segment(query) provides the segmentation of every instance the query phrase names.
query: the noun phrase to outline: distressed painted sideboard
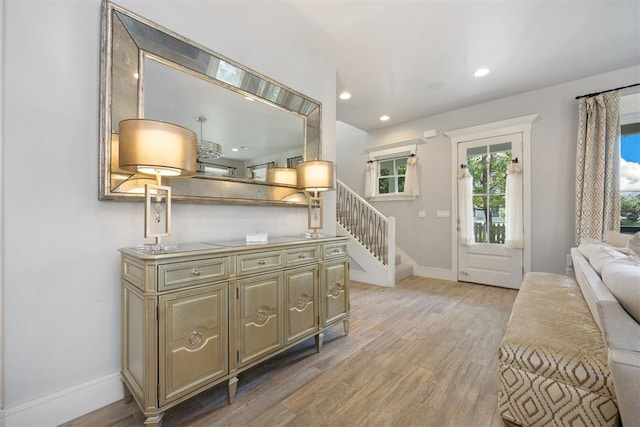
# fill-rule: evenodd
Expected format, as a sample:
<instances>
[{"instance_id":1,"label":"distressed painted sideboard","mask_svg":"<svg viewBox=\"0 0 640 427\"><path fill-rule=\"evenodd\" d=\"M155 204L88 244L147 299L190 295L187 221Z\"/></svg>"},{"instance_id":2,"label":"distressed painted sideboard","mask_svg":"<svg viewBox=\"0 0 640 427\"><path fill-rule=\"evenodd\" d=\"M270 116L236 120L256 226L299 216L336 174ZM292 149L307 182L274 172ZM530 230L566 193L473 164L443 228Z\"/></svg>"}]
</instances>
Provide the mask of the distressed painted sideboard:
<instances>
[{"instance_id":1,"label":"distressed painted sideboard","mask_svg":"<svg viewBox=\"0 0 640 427\"><path fill-rule=\"evenodd\" d=\"M277 237L264 244L249 244L239 241L187 244L163 254L148 254L132 248L121 249L122 335L122 378L127 399L134 398L147 418L146 425L160 425L165 410L219 384L227 382L229 404L234 402L239 373L260 363L306 339L315 338L317 351L321 351L323 331L335 322L343 322L346 335L349 327L349 292L348 237L331 237L308 239L297 237Z\"/></svg>"}]
</instances>

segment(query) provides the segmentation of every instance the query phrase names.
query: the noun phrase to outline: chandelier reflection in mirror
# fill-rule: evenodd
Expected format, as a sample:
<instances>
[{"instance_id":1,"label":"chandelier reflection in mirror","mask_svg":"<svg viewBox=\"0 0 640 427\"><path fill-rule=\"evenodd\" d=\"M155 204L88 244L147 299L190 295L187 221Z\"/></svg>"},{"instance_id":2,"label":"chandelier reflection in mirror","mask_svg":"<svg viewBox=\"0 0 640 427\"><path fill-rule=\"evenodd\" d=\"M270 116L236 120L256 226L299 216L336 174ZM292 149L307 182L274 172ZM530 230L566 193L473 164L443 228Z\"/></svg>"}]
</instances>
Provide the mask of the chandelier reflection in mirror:
<instances>
[{"instance_id":1,"label":"chandelier reflection in mirror","mask_svg":"<svg viewBox=\"0 0 640 427\"><path fill-rule=\"evenodd\" d=\"M200 123L200 138L197 143L197 152L198 160L207 160L220 158L222 154L222 148L220 144L210 141L204 140L203 133L203 125L207 120L207 118L203 116L197 116L196 121Z\"/></svg>"}]
</instances>

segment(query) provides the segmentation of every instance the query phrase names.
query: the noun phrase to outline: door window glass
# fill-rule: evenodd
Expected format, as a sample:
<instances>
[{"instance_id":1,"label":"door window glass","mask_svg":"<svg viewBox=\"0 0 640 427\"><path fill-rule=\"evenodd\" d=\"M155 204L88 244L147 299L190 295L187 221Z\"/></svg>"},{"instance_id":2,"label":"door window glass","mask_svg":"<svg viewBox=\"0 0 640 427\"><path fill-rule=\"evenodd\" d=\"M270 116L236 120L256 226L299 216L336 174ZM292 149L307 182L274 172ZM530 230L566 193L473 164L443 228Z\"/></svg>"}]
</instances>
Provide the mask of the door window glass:
<instances>
[{"instance_id":1,"label":"door window glass","mask_svg":"<svg viewBox=\"0 0 640 427\"><path fill-rule=\"evenodd\" d=\"M475 147L467 149L467 163L469 171L473 178L473 201L475 242L482 243L505 244L505 206L506 176L507 166L511 161L511 142Z\"/></svg>"}]
</instances>

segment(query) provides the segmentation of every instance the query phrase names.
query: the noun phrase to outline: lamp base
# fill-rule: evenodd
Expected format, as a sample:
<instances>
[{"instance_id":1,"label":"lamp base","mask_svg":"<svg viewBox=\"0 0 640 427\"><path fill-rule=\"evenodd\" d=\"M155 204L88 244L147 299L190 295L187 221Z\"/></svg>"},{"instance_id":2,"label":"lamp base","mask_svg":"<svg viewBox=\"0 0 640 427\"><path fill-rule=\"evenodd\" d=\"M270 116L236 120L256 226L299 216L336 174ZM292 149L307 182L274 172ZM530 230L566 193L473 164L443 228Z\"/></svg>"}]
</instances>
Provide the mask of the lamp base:
<instances>
[{"instance_id":1,"label":"lamp base","mask_svg":"<svg viewBox=\"0 0 640 427\"><path fill-rule=\"evenodd\" d=\"M320 238L327 237L321 233L313 232L306 232L305 234L305 238L309 239Z\"/></svg>"},{"instance_id":2,"label":"lamp base","mask_svg":"<svg viewBox=\"0 0 640 427\"><path fill-rule=\"evenodd\" d=\"M169 253L177 249L177 244L171 243L148 243L142 244L137 245L136 250L143 253L153 255Z\"/></svg>"}]
</instances>

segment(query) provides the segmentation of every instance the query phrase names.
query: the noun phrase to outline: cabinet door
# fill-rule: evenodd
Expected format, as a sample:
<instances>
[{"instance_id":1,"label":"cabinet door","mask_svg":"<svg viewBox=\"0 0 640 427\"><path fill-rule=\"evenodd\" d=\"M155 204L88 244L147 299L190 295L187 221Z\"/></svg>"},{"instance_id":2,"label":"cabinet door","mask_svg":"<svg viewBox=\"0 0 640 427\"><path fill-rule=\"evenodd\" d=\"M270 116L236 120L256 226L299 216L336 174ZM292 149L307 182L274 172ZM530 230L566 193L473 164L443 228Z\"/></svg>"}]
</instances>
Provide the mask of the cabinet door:
<instances>
[{"instance_id":1,"label":"cabinet door","mask_svg":"<svg viewBox=\"0 0 640 427\"><path fill-rule=\"evenodd\" d=\"M227 325L228 289L228 282L159 296L159 400L160 406L228 373L228 329Z\"/></svg>"},{"instance_id":2,"label":"cabinet door","mask_svg":"<svg viewBox=\"0 0 640 427\"><path fill-rule=\"evenodd\" d=\"M348 264L348 260L342 260L328 263L324 265L321 285L323 292L323 326L342 319L348 316L349 312L349 287Z\"/></svg>"},{"instance_id":3,"label":"cabinet door","mask_svg":"<svg viewBox=\"0 0 640 427\"><path fill-rule=\"evenodd\" d=\"M276 272L243 279L237 281L238 290L238 312L240 320L239 325L239 362L240 366L250 363L280 348L283 344L283 321L282 317L283 281L283 276L281 272Z\"/></svg>"},{"instance_id":4,"label":"cabinet door","mask_svg":"<svg viewBox=\"0 0 640 427\"><path fill-rule=\"evenodd\" d=\"M318 331L318 299L317 295L318 283L318 265L313 265L307 267L291 270L285 272L285 301L286 305L285 320L285 328L286 344L311 333Z\"/></svg>"}]
</instances>

